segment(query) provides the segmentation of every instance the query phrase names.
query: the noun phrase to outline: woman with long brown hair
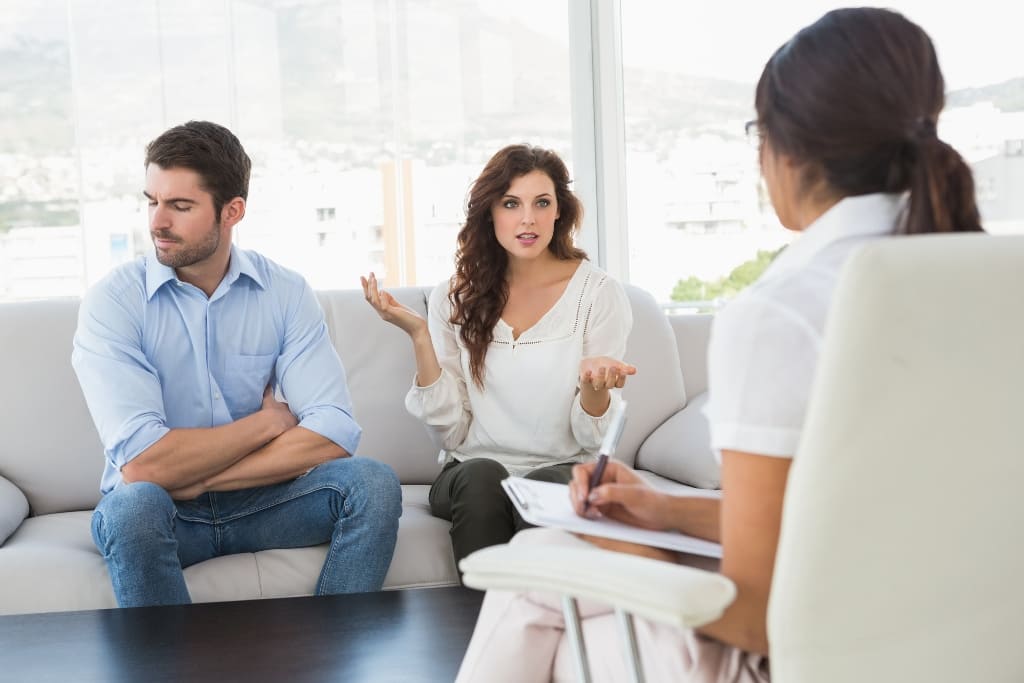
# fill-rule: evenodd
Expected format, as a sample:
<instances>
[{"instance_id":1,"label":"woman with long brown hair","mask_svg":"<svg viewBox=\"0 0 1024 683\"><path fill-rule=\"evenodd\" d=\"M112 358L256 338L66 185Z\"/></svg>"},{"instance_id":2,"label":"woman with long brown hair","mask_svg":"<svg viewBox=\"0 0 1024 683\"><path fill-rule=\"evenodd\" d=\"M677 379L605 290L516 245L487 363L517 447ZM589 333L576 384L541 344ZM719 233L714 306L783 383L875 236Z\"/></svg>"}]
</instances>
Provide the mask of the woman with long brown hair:
<instances>
[{"instance_id":1,"label":"woman with long brown hair","mask_svg":"<svg viewBox=\"0 0 1024 683\"><path fill-rule=\"evenodd\" d=\"M479 548L508 541L523 524L499 484L510 474L567 484L573 465L585 461L599 446L618 396L616 391L636 369L622 361L632 321L630 306L621 285L588 261L585 253L572 244L583 214L581 204L570 190L568 169L555 152L527 145L511 145L494 154L470 189L465 226L459 231L455 276L431 292L427 321L380 289L374 275L361 279L366 298L382 317L410 334L417 363L417 377L405 400L408 410L426 424L440 442L444 467L429 491L432 514L452 522L451 535L456 562Z\"/></svg>"},{"instance_id":2,"label":"woman with long brown hair","mask_svg":"<svg viewBox=\"0 0 1024 683\"><path fill-rule=\"evenodd\" d=\"M826 320L841 268L858 246L890 236L981 230L971 173L959 154L937 136L936 123L944 104L944 83L932 42L921 28L898 13L874 7L831 11L780 47L765 65L755 93L756 118L747 128L759 137L761 170L774 209L784 227L801 233L758 280L716 315L709 345L709 400L706 408L712 443L722 463L722 499L676 497L654 490L622 463L610 463L597 487L588 486L593 464L575 467L569 493L579 515L600 514L642 527L675 530L722 542L721 572L737 586L736 598L720 618L695 630L682 631L638 619L637 630L647 680L756 683L769 680L767 610L788 471L799 441ZM559 604L544 596L489 591L457 681L529 683L563 678L556 657L565 629ZM610 609L584 609L593 680L616 681L627 679ZM584 544L579 538L546 528L521 534L513 543ZM659 549L615 545L615 549L670 561L683 560Z\"/></svg>"}]
</instances>

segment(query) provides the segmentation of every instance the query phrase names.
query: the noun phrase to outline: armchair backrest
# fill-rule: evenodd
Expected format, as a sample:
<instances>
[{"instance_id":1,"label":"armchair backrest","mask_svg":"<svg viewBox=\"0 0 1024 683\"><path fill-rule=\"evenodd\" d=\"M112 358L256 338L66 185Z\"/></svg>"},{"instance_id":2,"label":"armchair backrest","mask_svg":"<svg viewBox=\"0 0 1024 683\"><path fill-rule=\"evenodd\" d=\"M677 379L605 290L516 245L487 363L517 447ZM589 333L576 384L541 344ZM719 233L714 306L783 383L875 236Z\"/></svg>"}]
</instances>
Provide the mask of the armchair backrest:
<instances>
[{"instance_id":1,"label":"armchair backrest","mask_svg":"<svg viewBox=\"0 0 1024 683\"><path fill-rule=\"evenodd\" d=\"M907 681L1024 681L1024 653L1019 642L1024 611L1024 375L1024 236L973 235L899 237L870 244L850 259L836 293L802 440L789 477L769 612L773 680L782 682Z\"/></svg>"}]
</instances>

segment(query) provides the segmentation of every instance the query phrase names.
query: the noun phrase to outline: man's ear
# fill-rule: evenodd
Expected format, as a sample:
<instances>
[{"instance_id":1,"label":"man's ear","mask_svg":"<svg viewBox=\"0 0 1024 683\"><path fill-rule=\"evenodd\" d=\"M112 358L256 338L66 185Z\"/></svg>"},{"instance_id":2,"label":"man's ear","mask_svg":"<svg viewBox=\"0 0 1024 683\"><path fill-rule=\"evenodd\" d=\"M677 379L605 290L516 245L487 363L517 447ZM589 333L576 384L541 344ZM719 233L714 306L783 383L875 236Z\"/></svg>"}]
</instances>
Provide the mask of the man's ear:
<instances>
[{"instance_id":1,"label":"man's ear","mask_svg":"<svg viewBox=\"0 0 1024 683\"><path fill-rule=\"evenodd\" d=\"M224 227L232 227L244 218L246 205L246 201L241 197L236 197L231 200L222 206L221 213L221 222Z\"/></svg>"}]
</instances>

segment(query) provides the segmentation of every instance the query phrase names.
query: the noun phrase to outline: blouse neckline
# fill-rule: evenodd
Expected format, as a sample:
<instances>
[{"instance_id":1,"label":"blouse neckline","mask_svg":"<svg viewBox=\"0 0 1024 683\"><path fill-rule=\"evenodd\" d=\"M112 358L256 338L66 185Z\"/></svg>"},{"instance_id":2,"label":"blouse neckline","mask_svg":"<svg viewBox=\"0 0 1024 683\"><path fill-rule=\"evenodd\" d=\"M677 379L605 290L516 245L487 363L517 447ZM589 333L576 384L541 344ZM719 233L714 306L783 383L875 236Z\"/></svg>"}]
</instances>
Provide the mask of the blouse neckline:
<instances>
[{"instance_id":1,"label":"blouse neckline","mask_svg":"<svg viewBox=\"0 0 1024 683\"><path fill-rule=\"evenodd\" d=\"M573 274L568 281L559 297L538 320L515 336L513 328L500 316L495 328L501 328L507 332L508 341L515 343L523 341L525 336L532 332L541 329L546 320L551 317L552 313L561 307L564 301L570 296L570 292L574 289L577 282L584 272L584 265L589 263L586 259L582 259Z\"/></svg>"}]
</instances>

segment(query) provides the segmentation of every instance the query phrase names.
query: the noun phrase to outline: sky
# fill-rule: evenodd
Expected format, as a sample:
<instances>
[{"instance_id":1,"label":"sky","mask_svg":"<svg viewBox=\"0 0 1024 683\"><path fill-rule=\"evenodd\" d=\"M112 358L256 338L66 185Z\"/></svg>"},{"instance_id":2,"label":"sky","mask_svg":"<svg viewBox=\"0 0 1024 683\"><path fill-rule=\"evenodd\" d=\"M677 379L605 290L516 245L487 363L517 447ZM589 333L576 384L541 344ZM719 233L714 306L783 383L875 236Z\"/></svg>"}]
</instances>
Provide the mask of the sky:
<instances>
[{"instance_id":1,"label":"sky","mask_svg":"<svg viewBox=\"0 0 1024 683\"><path fill-rule=\"evenodd\" d=\"M695 75L755 83L766 60L774 51L800 29L814 21L830 9L844 5L816 0L787 0L783 2L743 2L735 0L716 0L697 3L673 0L621 0L623 61L626 66L653 67ZM1021 27L1018 11L1012 2L988 0L944 4L933 0L901 0L888 5L920 25L933 39L949 89L986 85L1024 76L1024 57L1020 51Z\"/></svg>"},{"instance_id":2,"label":"sky","mask_svg":"<svg viewBox=\"0 0 1024 683\"><path fill-rule=\"evenodd\" d=\"M798 30L840 4L821 0L786 0L782 2L755 2L751 0L619 0L622 14L623 61L626 66L640 66L754 84L768 56ZM949 90L986 85L1024 76L1024 57L1020 51L1021 25L1015 3L1004 0L974 0L970 2L944 3L933 0L898 0L889 5L920 24L934 40ZM0 47L13 41L16 28L38 36L66 41L68 0L0 0ZM511 4L504 0L477 0L484 13L513 18L529 25L531 29L561 40L566 40L568 3L584 0L519 0ZM72 9L84 0L70 0ZM143 0L156 5L159 0ZM350 0L363 3L373 0ZM409 0L414 3L430 0Z\"/></svg>"}]
</instances>

